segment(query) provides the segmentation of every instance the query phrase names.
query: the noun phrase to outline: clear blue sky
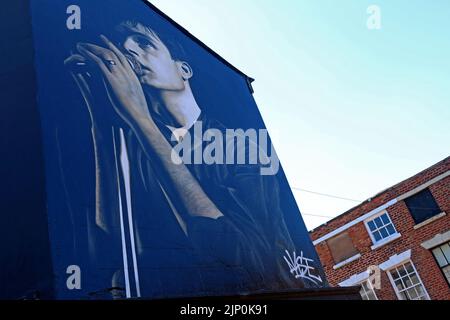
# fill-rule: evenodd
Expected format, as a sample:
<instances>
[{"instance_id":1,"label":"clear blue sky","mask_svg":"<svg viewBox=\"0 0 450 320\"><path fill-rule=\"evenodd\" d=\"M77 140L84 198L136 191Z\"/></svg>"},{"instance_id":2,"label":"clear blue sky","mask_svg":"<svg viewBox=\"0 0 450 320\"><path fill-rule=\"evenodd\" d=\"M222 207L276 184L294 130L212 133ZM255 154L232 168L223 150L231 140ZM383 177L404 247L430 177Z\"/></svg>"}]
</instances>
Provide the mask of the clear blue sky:
<instances>
[{"instance_id":1,"label":"clear blue sky","mask_svg":"<svg viewBox=\"0 0 450 320\"><path fill-rule=\"evenodd\" d=\"M297 187L318 192L363 200L441 160L450 155L450 1L446 0L339 0L150 0L158 7L234 65L257 80L254 85L256 99L292 187ZM336 216L358 203L329 198L300 191L294 191L308 228L314 228L330 219L311 215ZM381 10L382 30L369 30L366 25L368 5L377 4Z\"/></svg>"}]
</instances>

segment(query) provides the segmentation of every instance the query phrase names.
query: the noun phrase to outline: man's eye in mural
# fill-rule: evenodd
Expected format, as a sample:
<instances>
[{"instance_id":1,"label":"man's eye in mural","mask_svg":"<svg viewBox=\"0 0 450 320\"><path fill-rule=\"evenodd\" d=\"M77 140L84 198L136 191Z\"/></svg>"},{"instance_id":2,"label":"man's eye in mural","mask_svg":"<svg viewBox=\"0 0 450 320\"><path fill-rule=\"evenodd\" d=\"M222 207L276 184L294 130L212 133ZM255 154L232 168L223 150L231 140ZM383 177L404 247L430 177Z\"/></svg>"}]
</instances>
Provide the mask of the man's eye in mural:
<instances>
[{"instance_id":1,"label":"man's eye in mural","mask_svg":"<svg viewBox=\"0 0 450 320\"><path fill-rule=\"evenodd\" d=\"M154 49L152 50L157 50L157 48L156 46L150 39L143 36L137 35L138 36L133 36L132 38L143 50Z\"/></svg>"}]
</instances>

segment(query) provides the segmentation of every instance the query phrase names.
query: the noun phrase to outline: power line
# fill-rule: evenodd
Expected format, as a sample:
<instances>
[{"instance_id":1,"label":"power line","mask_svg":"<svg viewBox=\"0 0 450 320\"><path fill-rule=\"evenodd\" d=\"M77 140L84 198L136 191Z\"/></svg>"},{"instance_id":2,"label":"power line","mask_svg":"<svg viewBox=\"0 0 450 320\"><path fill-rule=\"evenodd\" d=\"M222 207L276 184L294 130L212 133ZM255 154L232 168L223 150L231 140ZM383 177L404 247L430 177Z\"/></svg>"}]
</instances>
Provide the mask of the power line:
<instances>
[{"instance_id":1,"label":"power line","mask_svg":"<svg viewBox=\"0 0 450 320\"><path fill-rule=\"evenodd\" d=\"M336 217L330 216L321 215L317 214L305 213L302 212L301 214L305 216L311 216L324 218L331 219L335 218Z\"/></svg>"},{"instance_id":2,"label":"power line","mask_svg":"<svg viewBox=\"0 0 450 320\"><path fill-rule=\"evenodd\" d=\"M333 198L348 201L360 203L361 203L364 201L352 199L335 195L333 195L317 192L304 189L296 187L292 187L293 190L310 193L313 194L331 198Z\"/></svg>"}]
</instances>

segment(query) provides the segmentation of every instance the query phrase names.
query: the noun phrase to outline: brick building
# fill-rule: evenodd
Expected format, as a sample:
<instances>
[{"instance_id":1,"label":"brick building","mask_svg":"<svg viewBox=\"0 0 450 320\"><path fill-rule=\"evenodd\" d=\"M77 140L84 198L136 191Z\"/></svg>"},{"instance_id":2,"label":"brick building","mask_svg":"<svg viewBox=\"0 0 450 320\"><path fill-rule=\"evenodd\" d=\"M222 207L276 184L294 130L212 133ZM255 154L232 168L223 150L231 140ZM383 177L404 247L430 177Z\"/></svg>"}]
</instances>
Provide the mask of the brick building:
<instances>
[{"instance_id":1,"label":"brick building","mask_svg":"<svg viewBox=\"0 0 450 320\"><path fill-rule=\"evenodd\" d=\"M450 156L444 160L416 175L380 193L345 213L312 231L311 236L331 285L336 286L346 286L361 285L361 295L367 300L423 299L442 300L450 300Z\"/></svg>"}]
</instances>

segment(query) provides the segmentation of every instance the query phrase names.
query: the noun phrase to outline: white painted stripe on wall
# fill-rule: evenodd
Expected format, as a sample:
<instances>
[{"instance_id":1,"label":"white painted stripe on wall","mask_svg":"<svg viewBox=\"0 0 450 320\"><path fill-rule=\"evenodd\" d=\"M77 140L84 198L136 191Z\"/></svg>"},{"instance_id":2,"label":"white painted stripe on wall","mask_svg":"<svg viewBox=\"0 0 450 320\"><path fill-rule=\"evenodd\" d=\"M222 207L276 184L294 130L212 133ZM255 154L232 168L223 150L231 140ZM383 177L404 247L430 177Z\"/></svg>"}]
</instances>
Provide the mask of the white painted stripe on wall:
<instances>
[{"instance_id":1,"label":"white painted stripe on wall","mask_svg":"<svg viewBox=\"0 0 450 320\"><path fill-rule=\"evenodd\" d=\"M128 154L127 147L123 131L123 129L120 129L121 149L121 156L120 158L121 162L121 166L123 174L125 187L128 216L129 229L131 244L132 256L133 262L134 274L136 286L137 297L141 297L139 276L137 260L135 240L134 229L133 217L132 210L131 193L130 178L130 167Z\"/></svg>"},{"instance_id":2,"label":"white painted stripe on wall","mask_svg":"<svg viewBox=\"0 0 450 320\"><path fill-rule=\"evenodd\" d=\"M129 277L128 268L128 259L127 254L125 234L124 221L122 205L122 199L121 194L119 174L119 170L117 160L117 149L115 137L114 126L112 129L115 160L117 179L118 190L119 204L120 226L121 230L122 250L124 268L124 272L126 291L126 297L131 299L131 294Z\"/></svg>"}]
</instances>

